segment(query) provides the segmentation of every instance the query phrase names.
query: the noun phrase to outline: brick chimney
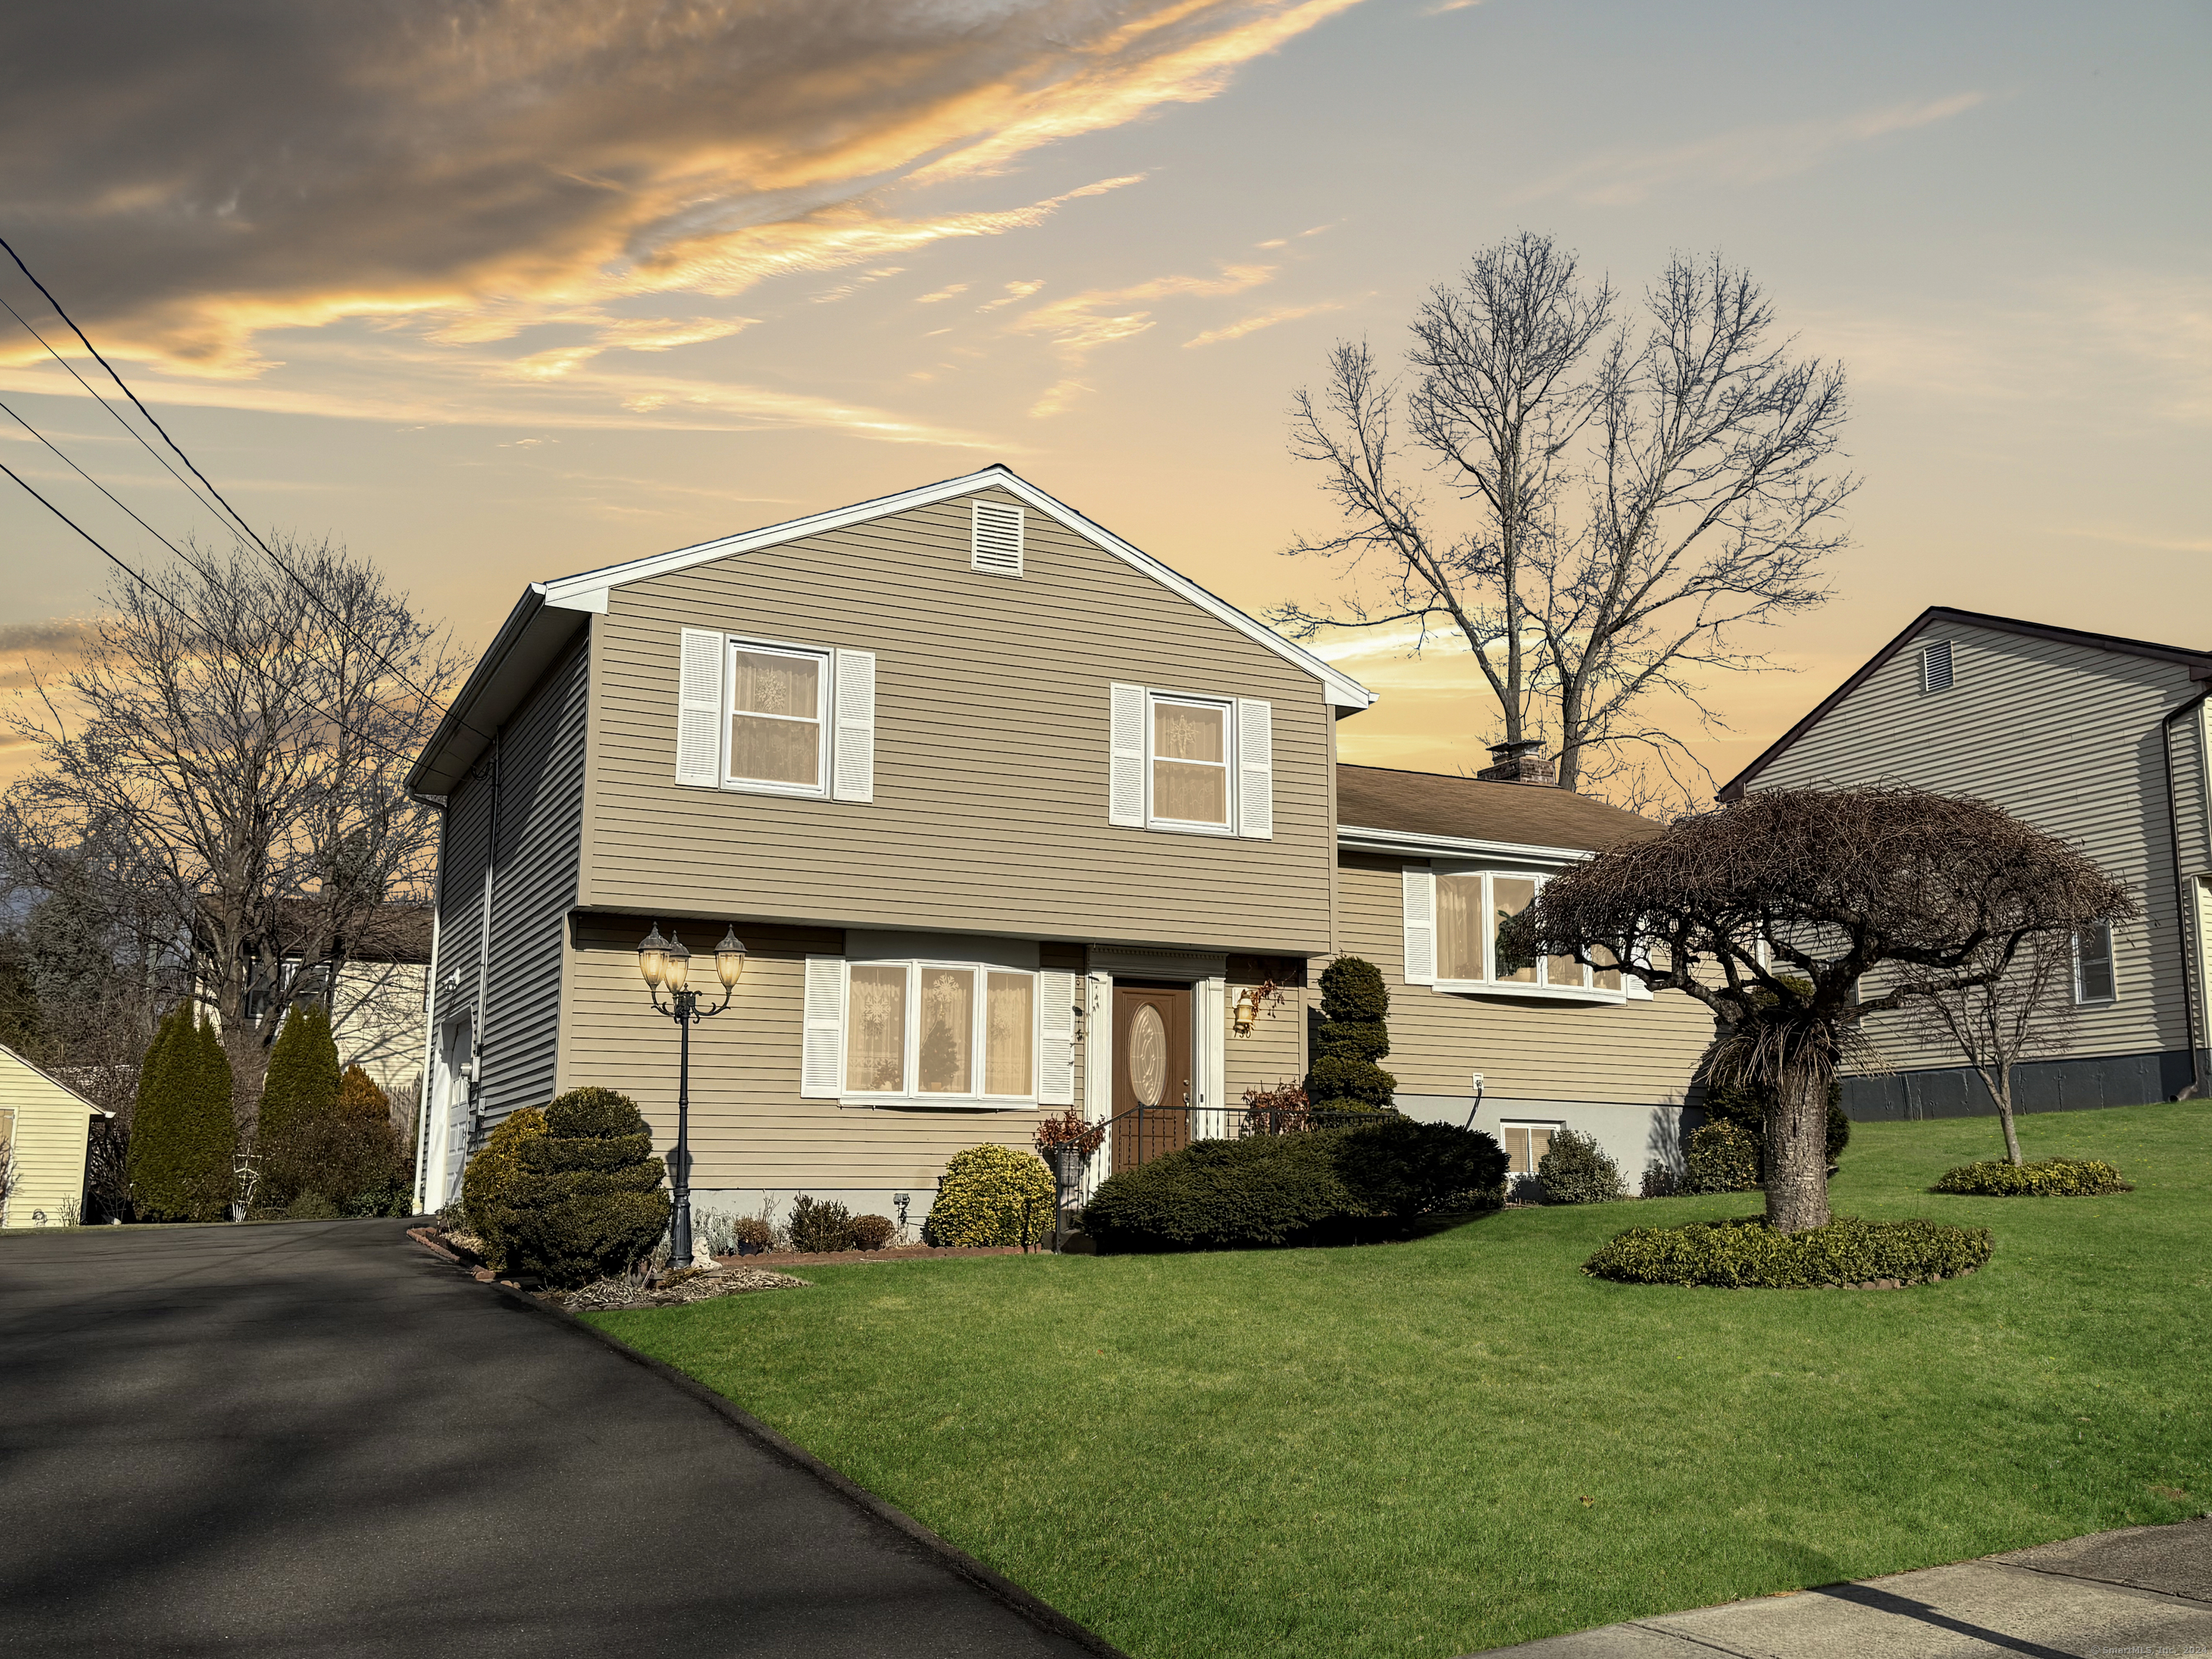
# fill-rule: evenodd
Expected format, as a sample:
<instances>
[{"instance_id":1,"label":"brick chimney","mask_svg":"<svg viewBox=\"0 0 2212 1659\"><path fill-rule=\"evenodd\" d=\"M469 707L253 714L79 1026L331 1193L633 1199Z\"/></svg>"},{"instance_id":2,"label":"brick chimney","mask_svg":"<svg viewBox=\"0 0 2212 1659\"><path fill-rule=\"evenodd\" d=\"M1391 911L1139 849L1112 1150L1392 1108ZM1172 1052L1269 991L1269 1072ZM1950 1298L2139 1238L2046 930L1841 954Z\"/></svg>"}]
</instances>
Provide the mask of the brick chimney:
<instances>
[{"instance_id":1,"label":"brick chimney","mask_svg":"<svg viewBox=\"0 0 2212 1659\"><path fill-rule=\"evenodd\" d=\"M1552 787L1557 782L1552 759L1544 752L1546 745L1540 740L1525 739L1490 745L1493 763L1474 774L1479 780Z\"/></svg>"}]
</instances>

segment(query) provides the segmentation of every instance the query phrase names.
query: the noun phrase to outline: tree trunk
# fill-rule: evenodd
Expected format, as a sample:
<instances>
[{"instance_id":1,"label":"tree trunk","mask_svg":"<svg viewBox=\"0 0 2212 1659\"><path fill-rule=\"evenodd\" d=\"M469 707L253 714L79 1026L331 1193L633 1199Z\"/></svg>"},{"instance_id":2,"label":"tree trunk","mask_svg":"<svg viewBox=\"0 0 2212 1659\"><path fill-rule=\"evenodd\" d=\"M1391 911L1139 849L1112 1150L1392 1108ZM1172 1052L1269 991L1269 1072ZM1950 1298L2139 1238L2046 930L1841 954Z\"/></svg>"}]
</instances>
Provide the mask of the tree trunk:
<instances>
[{"instance_id":1,"label":"tree trunk","mask_svg":"<svg viewBox=\"0 0 2212 1659\"><path fill-rule=\"evenodd\" d=\"M1801 1072L1783 1082L1769 1108L1765 1125L1766 1222L1777 1231L1791 1232L1824 1226L1829 1220L1826 1161L1827 1091L1824 1079Z\"/></svg>"},{"instance_id":2,"label":"tree trunk","mask_svg":"<svg viewBox=\"0 0 2212 1659\"><path fill-rule=\"evenodd\" d=\"M2000 1117L2009 1162L2015 1166L2021 1166L2024 1162L2017 1134L2013 1105L2010 1096L2009 1068L2006 1067L2001 1076L2001 1087L1996 1091L1997 1109Z\"/></svg>"}]
</instances>

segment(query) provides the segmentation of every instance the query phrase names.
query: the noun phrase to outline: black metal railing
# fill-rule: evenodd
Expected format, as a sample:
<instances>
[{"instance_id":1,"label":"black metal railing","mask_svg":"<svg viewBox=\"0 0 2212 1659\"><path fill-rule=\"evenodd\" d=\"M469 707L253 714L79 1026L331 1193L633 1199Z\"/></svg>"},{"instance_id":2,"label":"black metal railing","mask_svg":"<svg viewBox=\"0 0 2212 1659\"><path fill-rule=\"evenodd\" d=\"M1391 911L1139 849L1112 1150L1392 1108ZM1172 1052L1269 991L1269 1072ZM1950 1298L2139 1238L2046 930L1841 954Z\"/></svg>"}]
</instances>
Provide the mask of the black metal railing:
<instances>
[{"instance_id":1,"label":"black metal railing","mask_svg":"<svg viewBox=\"0 0 2212 1659\"><path fill-rule=\"evenodd\" d=\"M1110 1164L1109 1175L1137 1167L1202 1139L1237 1139L1256 1135L1279 1135L1374 1122L1388 1113L1299 1106L1222 1108L1179 1105L1137 1107L1112 1116L1103 1125L1108 1133L1104 1148Z\"/></svg>"}]
</instances>

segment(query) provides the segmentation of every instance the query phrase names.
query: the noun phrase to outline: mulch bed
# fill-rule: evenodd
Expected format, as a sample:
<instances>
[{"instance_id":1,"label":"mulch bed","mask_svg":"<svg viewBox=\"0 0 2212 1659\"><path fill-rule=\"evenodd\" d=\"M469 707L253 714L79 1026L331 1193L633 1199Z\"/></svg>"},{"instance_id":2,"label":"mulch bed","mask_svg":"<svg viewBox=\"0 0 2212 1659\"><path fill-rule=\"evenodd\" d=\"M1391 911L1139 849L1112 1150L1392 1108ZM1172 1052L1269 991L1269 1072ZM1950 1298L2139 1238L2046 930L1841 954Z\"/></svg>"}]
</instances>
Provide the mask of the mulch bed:
<instances>
[{"instance_id":1,"label":"mulch bed","mask_svg":"<svg viewBox=\"0 0 2212 1659\"><path fill-rule=\"evenodd\" d=\"M726 1255L716 1258L720 1265L776 1267L787 1265L860 1264L925 1259L993 1256L1024 1254L1020 1246L957 1248L913 1245L888 1247L878 1250L806 1253L775 1249L745 1256ZM1049 1254L1034 1249L1029 1254Z\"/></svg>"}]
</instances>

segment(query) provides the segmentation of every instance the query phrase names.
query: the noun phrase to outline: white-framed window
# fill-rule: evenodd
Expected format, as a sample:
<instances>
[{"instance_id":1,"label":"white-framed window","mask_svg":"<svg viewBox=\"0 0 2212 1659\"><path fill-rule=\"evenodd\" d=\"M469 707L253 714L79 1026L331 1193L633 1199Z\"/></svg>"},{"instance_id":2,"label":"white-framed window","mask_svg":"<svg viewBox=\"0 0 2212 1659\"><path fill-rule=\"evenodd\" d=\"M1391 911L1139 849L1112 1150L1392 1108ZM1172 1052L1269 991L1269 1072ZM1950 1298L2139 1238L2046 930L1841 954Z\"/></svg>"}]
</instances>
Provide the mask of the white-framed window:
<instances>
[{"instance_id":1,"label":"white-framed window","mask_svg":"<svg viewBox=\"0 0 2212 1659\"><path fill-rule=\"evenodd\" d=\"M1273 817L1272 705L1264 701L1115 684L1110 687L1109 822L1116 825L1178 833L1270 840Z\"/></svg>"},{"instance_id":2,"label":"white-framed window","mask_svg":"<svg viewBox=\"0 0 2212 1659\"><path fill-rule=\"evenodd\" d=\"M862 802L873 800L876 657L872 653L684 628L681 632L676 781L699 787Z\"/></svg>"},{"instance_id":3,"label":"white-framed window","mask_svg":"<svg viewBox=\"0 0 2212 1659\"><path fill-rule=\"evenodd\" d=\"M1509 1121L1500 1124L1499 1139L1509 1158L1507 1178L1534 1177L1544 1156L1548 1152L1553 1135L1565 1127L1559 1121Z\"/></svg>"},{"instance_id":4,"label":"white-framed window","mask_svg":"<svg viewBox=\"0 0 2212 1659\"><path fill-rule=\"evenodd\" d=\"M1569 956L1514 958L1499 936L1505 922L1533 903L1550 874L1540 871L1493 869L1461 863L1443 863L1405 869L1406 980L1447 992L1615 1003L1650 994L1639 981L1611 965L1608 954L1592 951L1601 963L1588 967Z\"/></svg>"},{"instance_id":5,"label":"white-framed window","mask_svg":"<svg viewBox=\"0 0 2212 1659\"><path fill-rule=\"evenodd\" d=\"M2075 1001L2084 1005L2110 1003L2117 1000L2117 985L2112 926L2107 922L2098 922L2076 930L2074 939L2075 975Z\"/></svg>"},{"instance_id":6,"label":"white-framed window","mask_svg":"<svg viewBox=\"0 0 2212 1659\"><path fill-rule=\"evenodd\" d=\"M842 1018L837 1037L842 1082L838 1095L858 1104L1018 1107L1038 1103L1046 1024L1038 971L984 963L912 959L854 961L842 963ZM1061 986L1060 995L1072 1002L1072 991ZM810 1007L809 1025L819 1016Z\"/></svg>"}]
</instances>

